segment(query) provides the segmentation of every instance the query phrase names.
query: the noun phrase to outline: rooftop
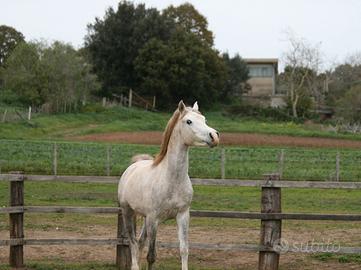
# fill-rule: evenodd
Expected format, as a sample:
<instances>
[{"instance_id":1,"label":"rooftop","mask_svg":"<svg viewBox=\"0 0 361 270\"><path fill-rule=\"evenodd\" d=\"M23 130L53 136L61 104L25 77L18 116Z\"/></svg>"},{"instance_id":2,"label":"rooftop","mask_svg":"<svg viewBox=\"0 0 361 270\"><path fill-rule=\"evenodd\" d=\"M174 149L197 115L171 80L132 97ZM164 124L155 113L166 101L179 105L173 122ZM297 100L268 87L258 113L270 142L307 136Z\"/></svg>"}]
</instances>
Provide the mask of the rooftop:
<instances>
[{"instance_id":1,"label":"rooftop","mask_svg":"<svg viewBox=\"0 0 361 270\"><path fill-rule=\"evenodd\" d=\"M246 58L244 59L243 60L248 64L278 64L278 58Z\"/></svg>"}]
</instances>

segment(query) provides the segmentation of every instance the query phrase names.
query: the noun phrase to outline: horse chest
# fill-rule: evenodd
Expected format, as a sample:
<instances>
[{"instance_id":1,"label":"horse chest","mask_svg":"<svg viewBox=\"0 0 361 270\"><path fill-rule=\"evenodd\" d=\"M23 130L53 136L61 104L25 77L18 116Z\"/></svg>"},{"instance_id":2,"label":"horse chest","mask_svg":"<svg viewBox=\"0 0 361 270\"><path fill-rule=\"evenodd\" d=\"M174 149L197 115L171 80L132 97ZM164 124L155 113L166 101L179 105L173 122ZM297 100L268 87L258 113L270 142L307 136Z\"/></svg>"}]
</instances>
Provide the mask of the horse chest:
<instances>
[{"instance_id":1,"label":"horse chest","mask_svg":"<svg viewBox=\"0 0 361 270\"><path fill-rule=\"evenodd\" d=\"M179 187L175 189L169 189L168 192L167 196L164 197L160 202L159 215L163 217L164 218L171 218L175 217L178 213L184 211L189 208L192 198L193 194L193 190L191 185L186 187L181 188Z\"/></svg>"}]
</instances>

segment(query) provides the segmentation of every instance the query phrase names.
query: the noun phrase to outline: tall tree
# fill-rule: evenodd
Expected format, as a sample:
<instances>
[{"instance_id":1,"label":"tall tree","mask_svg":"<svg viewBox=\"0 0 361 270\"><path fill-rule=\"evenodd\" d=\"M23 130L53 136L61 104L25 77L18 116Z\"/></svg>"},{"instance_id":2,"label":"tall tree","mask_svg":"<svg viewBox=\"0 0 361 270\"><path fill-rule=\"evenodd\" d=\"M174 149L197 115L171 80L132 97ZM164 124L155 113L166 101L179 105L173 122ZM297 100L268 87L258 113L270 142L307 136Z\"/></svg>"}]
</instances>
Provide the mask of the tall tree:
<instances>
[{"instance_id":1,"label":"tall tree","mask_svg":"<svg viewBox=\"0 0 361 270\"><path fill-rule=\"evenodd\" d=\"M225 80L227 70L223 61L213 49L206 45L196 35L180 30L167 42L163 42L154 39L148 42L141 51L135 62L135 66L140 82L140 91L157 95L163 107L166 107L182 99L190 102L195 100L200 100L205 106L209 106L218 100L219 96Z\"/></svg>"},{"instance_id":2,"label":"tall tree","mask_svg":"<svg viewBox=\"0 0 361 270\"><path fill-rule=\"evenodd\" d=\"M40 79L42 72L42 68L40 62L40 48L37 44L27 43L20 43L13 51L11 55L7 58L6 67L3 71L3 82L2 91L4 95L16 97L16 100L9 100L9 102L17 102L26 105L31 105L36 106L42 104L45 100L46 93L45 92L47 88L42 78ZM7 97L1 97L7 101Z\"/></svg>"},{"instance_id":3,"label":"tall tree","mask_svg":"<svg viewBox=\"0 0 361 270\"><path fill-rule=\"evenodd\" d=\"M4 25L0 25L0 67L4 65L5 61L18 44L24 42L24 38L23 34L19 32L15 29L12 27Z\"/></svg>"},{"instance_id":4,"label":"tall tree","mask_svg":"<svg viewBox=\"0 0 361 270\"><path fill-rule=\"evenodd\" d=\"M308 79L311 83L311 77L318 73L319 70L322 63L321 53L318 45L313 45L309 43L304 39L297 37L293 33L288 33L289 50L283 54L284 64L287 68L284 74L283 82L287 90L292 109L292 114L294 117L298 117L298 107L300 98L304 95L312 95L306 85Z\"/></svg>"},{"instance_id":5,"label":"tall tree","mask_svg":"<svg viewBox=\"0 0 361 270\"><path fill-rule=\"evenodd\" d=\"M337 101L344 96L347 92L349 90L355 85L361 83L361 61L359 65L357 62L346 62L339 65L330 73L329 78L327 101L328 104L332 106L336 106Z\"/></svg>"},{"instance_id":6,"label":"tall tree","mask_svg":"<svg viewBox=\"0 0 361 270\"><path fill-rule=\"evenodd\" d=\"M196 35L209 46L213 46L214 41L213 34L208 28L208 22L205 16L199 13L197 9L193 5L189 3L185 3L176 7L172 5L165 9L163 13L166 17L171 18L176 24L178 26L188 32Z\"/></svg>"},{"instance_id":7,"label":"tall tree","mask_svg":"<svg viewBox=\"0 0 361 270\"><path fill-rule=\"evenodd\" d=\"M222 100L225 100L236 97L236 98L240 98L242 94L248 90L248 86L247 81L249 78L249 71L246 62L242 60L242 58L237 54L231 58L228 53L222 54L222 58L226 65L227 69L227 74L224 86L222 90L221 95Z\"/></svg>"},{"instance_id":8,"label":"tall tree","mask_svg":"<svg viewBox=\"0 0 361 270\"><path fill-rule=\"evenodd\" d=\"M345 95L338 100L337 99L336 114L337 116L342 118L345 122L352 124L361 124L361 83L351 87L345 94Z\"/></svg>"},{"instance_id":9,"label":"tall tree","mask_svg":"<svg viewBox=\"0 0 361 270\"><path fill-rule=\"evenodd\" d=\"M83 56L74 49L71 45L58 42L54 42L52 45L44 49L41 63L46 72L45 75L46 76L48 89L47 102L54 112L67 112L76 110L79 103L88 99L91 94L99 89L100 85L95 74L91 74L91 66L86 61Z\"/></svg>"},{"instance_id":10,"label":"tall tree","mask_svg":"<svg viewBox=\"0 0 361 270\"><path fill-rule=\"evenodd\" d=\"M140 4L136 6L132 2L120 1L117 11L111 8L108 9L103 19L96 18L95 23L88 25L88 33L85 39L85 46L91 56L95 71L103 83L103 95L109 95L114 92L120 92L124 89L135 87L137 82L135 77L134 68L134 59L138 56L138 52L150 39L155 38L162 40L168 40L172 29L172 23L165 19L156 8L146 9L144 4Z\"/></svg>"},{"instance_id":11,"label":"tall tree","mask_svg":"<svg viewBox=\"0 0 361 270\"><path fill-rule=\"evenodd\" d=\"M53 112L67 112L74 109L80 101L89 96L91 92L99 90L99 84L95 75L91 73L91 67L85 60L72 46L59 42L55 42L50 46L40 43L29 42L20 44L17 46L7 60L6 67L3 71L4 84L1 90L3 100L10 102L18 102L24 105L38 106L47 103ZM14 100L9 100L10 96Z\"/></svg>"}]
</instances>

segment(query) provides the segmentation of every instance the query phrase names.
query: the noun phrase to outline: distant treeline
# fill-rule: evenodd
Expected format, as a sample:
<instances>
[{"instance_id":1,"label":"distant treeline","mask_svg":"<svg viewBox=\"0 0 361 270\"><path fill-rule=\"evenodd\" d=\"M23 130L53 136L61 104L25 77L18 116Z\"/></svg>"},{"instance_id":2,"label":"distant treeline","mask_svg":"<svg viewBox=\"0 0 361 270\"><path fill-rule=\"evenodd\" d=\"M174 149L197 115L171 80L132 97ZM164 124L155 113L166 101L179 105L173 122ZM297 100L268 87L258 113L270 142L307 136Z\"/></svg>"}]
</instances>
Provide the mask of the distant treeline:
<instances>
[{"instance_id":1,"label":"distant treeline","mask_svg":"<svg viewBox=\"0 0 361 270\"><path fill-rule=\"evenodd\" d=\"M7 48L1 49L1 102L37 106L45 104L54 111L70 111L92 96L101 96L110 97L114 94L126 94L131 88L143 95L157 97L157 105L165 109L181 99L188 101L200 100L204 108L218 102L226 102L243 93L248 77L248 70L246 64L238 54L231 58L227 53L221 54L213 47L213 34L208 28L208 21L190 4L184 4L177 7L171 6L161 11L154 8L146 8L144 4L137 5L123 0L116 11L111 8L107 10L103 19L96 18L94 23L88 25L88 31L83 49L75 50L71 45L58 42L49 45L43 42L25 42L23 35L11 27L1 26L2 46Z\"/></svg>"}]
</instances>

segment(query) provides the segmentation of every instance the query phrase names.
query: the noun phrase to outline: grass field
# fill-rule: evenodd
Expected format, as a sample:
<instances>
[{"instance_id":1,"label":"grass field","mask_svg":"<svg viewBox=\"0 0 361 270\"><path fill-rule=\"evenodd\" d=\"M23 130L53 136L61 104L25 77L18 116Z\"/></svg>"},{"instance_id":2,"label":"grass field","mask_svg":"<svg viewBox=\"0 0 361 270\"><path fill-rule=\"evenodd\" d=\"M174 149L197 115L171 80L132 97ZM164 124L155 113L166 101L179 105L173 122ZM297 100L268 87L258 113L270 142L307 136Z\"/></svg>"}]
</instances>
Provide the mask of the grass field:
<instances>
[{"instance_id":1,"label":"grass field","mask_svg":"<svg viewBox=\"0 0 361 270\"><path fill-rule=\"evenodd\" d=\"M90 112L86 113L50 115L42 115L35 118L29 123L22 121L11 123L0 123L0 139L63 139L71 136L75 136L98 133L122 131L162 131L171 115L170 113L161 113L149 112L137 109L132 109L119 107L109 109L96 113ZM203 112L208 120L209 125L223 132L239 132L290 135L295 136L322 137L339 138L355 140L361 140L361 135L336 133L332 131L327 131L326 127L318 124L308 125L289 122L280 122L265 120L258 120L247 118L231 117L223 115L221 112Z\"/></svg>"},{"instance_id":2,"label":"grass field","mask_svg":"<svg viewBox=\"0 0 361 270\"><path fill-rule=\"evenodd\" d=\"M13 170L21 170L29 174L51 174L55 140L57 145L58 174L105 175L107 168L107 152L110 148L110 175L119 175L128 165L131 156L137 153L147 153L154 154L159 150L158 146L141 145L69 142L64 140L74 136L97 133L123 131L162 130L171 114L146 112L135 109L115 108L98 113L86 113L36 117L30 122L0 123L0 167L2 172ZM262 179L262 174L279 171L282 167L284 179L297 180L335 180L336 156L339 150L341 159L341 181L361 181L361 155L359 151L339 149L295 148L284 148L284 163L281 167L279 160L281 149L276 147L225 147L226 161L226 178L253 179ZM106 206L116 206L116 184L99 184L47 182L25 182L25 205ZM25 219L25 235L48 237L75 236L73 237L107 237L115 232L116 215L44 214L26 214ZM296 212L319 213L359 214L361 210L361 190L282 189L282 211L286 213ZM357 140L361 139L360 135L341 134L325 131L321 125L306 125L282 122L271 122L241 118L233 119L225 116L218 112L205 113L209 124L224 132L244 132L316 137L327 137ZM101 257L102 249L88 250L81 253L82 248L66 249L58 249L54 247L32 247L26 250L33 255L27 260L27 269L40 270L87 270L94 269L107 270L116 269L112 262ZM291 241L308 241L330 239L345 246L361 246L361 222L321 222L287 221L282 223L284 236ZM205 210L226 210L259 212L260 208L260 190L256 188L194 186L195 191L192 209ZM202 232L200 239L231 243L235 242L257 244L259 240L259 230L260 222L256 220L247 220L204 218L192 218L193 238L197 237L196 232ZM299 256L292 254L281 256L281 270L328 269L361 269L361 259L360 255L337 255L323 254ZM235 269L250 270L255 268L256 255L221 252L200 252L192 251L190 259L190 269L205 270ZM190 177L221 178L221 149L193 148L190 153ZM179 269L178 251L169 254L162 250L157 269ZM0 180L0 207L8 205L9 184ZM0 219L0 237L8 237L9 220L5 214ZM161 238L168 231L175 228L174 221L167 221L162 226ZM0 247L0 270L10 270L6 263L7 258ZM225 264L240 256L246 261L230 263ZM56 255L37 256L50 250ZM253 257L255 261L246 263L248 257ZM100 259L92 261L99 253ZM73 253L79 253L78 257L72 257ZM112 261L113 248L109 253Z\"/></svg>"},{"instance_id":3,"label":"grass field","mask_svg":"<svg viewBox=\"0 0 361 270\"><path fill-rule=\"evenodd\" d=\"M25 205L103 206L116 206L116 184L110 184L68 183L54 182L25 182ZM42 214L26 214L25 219L25 235L31 234L36 236L42 233L59 235L79 235L83 237L103 237L115 232L116 220L116 215ZM357 214L361 212L361 190L329 190L307 189L282 189L282 208L285 213L303 212L314 213L332 213ZM207 210L226 210L258 212L260 208L260 188L195 186L192 209ZM330 239L336 243L346 246L358 246L361 241L361 234L354 233L361 230L361 222L322 222L284 221L283 226L284 237L296 241L300 239L305 241ZM190 227L197 231L208 232L218 241L224 242L258 244L259 221L253 220L220 219L210 218L192 218ZM325 254L311 255L303 255L301 260L296 254L282 256L290 256L290 261L283 261L280 269L326 269L334 264L346 267L350 265L361 265L360 257L356 255L329 255ZM77 263L63 259L70 254L61 254L50 257L41 257L45 260L26 259L28 268L36 270L65 269L83 270L88 269L115 269L113 264L107 262L91 261ZM201 253L192 251L190 259L191 269L255 269L245 263L243 267L223 267L216 263L207 262L207 252ZM179 259L162 250L157 269L179 269ZM0 181L0 206L6 206L9 199L8 195L9 183ZM9 226L7 217L0 219L0 232L7 232ZM166 228L175 228L174 221L167 221L162 227L160 238ZM0 263L0 269L5 270L9 269L7 265ZM228 256L228 253L217 253L217 257ZM230 234L235 229L235 233L227 238L225 232ZM316 261L319 267L313 268ZM298 258L292 261L292 256ZM176 250L171 254L177 254Z\"/></svg>"},{"instance_id":4,"label":"grass field","mask_svg":"<svg viewBox=\"0 0 361 270\"><path fill-rule=\"evenodd\" d=\"M319 149L315 148L310 149L304 148L284 148L284 162L282 167L279 160L281 149L276 147L225 147L225 172L226 178L250 179L262 179L264 173L278 172L283 167L283 178L293 180L335 180L337 150L340 154L340 176L342 181L361 181L361 173L359 166L361 159L361 152L353 150ZM83 143L71 142L57 142L57 154L58 174L75 175L106 175L108 159L107 151L109 151L110 174L119 176L128 165L131 157L136 154L142 153L157 154L159 146L125 144ZM52 174L52 167L54 148L54 143L47 141L0 140L0 167L3 172L14 170L20 170L30 174ZM210 149L206 148L192 148L190 152L190 177L215 178L221 178L221 148Z\"/></svg>"}]
</instances>

